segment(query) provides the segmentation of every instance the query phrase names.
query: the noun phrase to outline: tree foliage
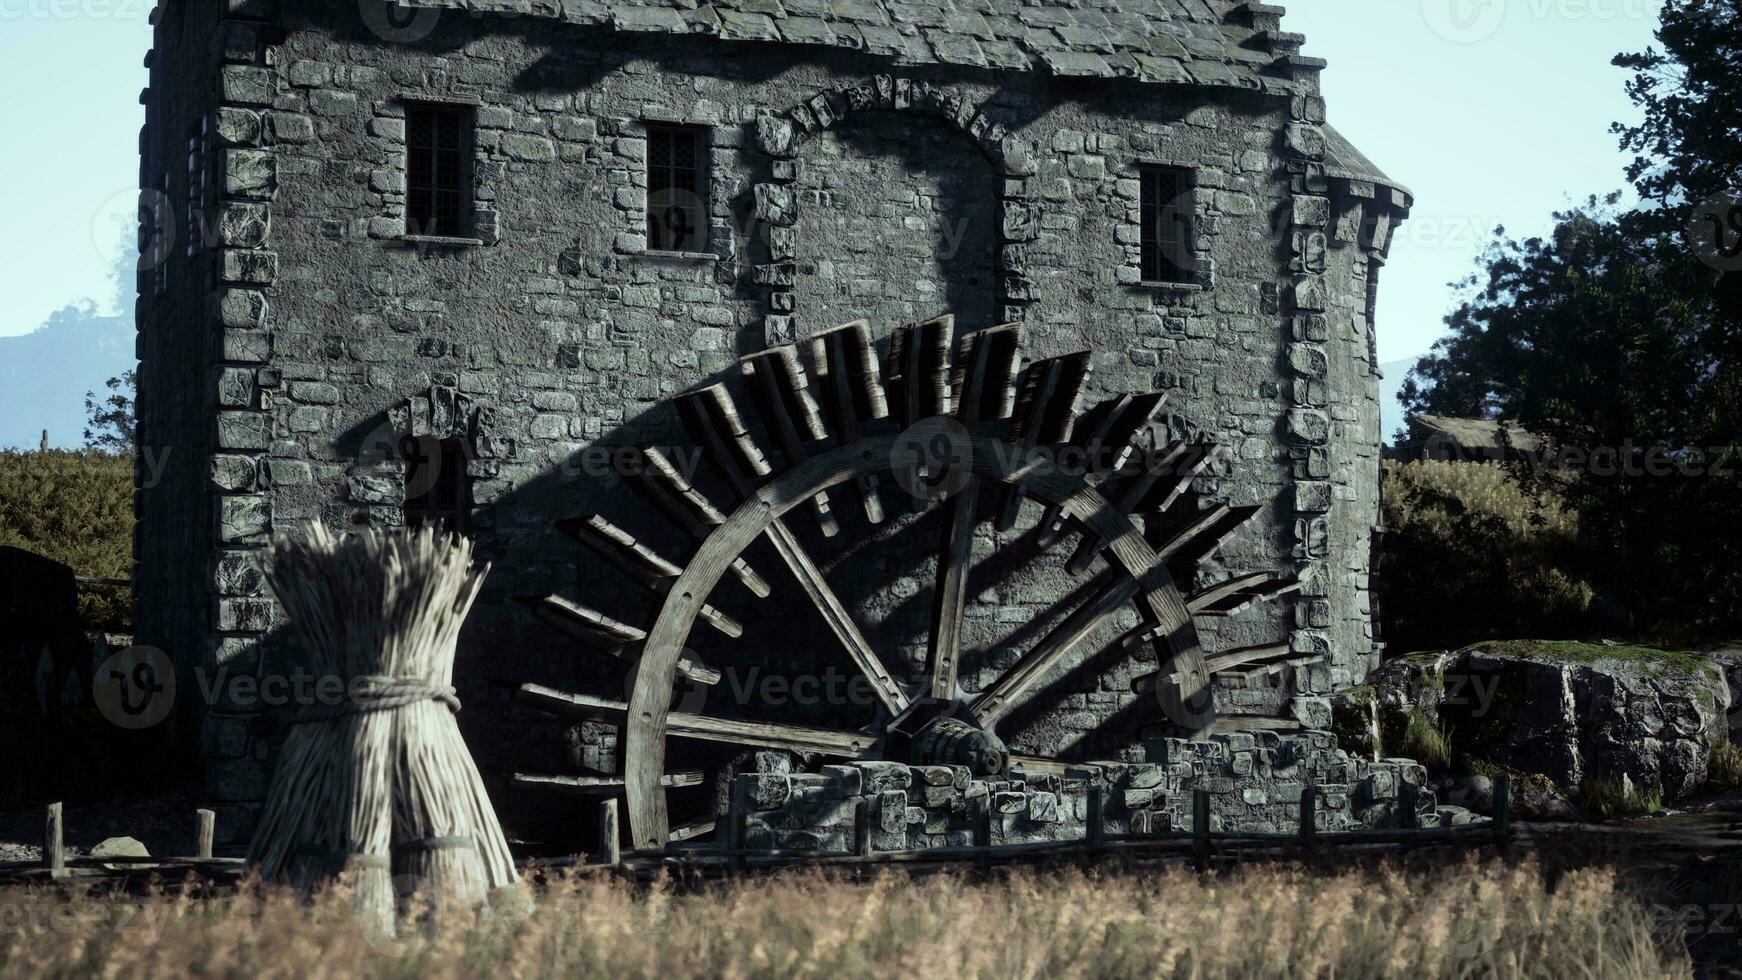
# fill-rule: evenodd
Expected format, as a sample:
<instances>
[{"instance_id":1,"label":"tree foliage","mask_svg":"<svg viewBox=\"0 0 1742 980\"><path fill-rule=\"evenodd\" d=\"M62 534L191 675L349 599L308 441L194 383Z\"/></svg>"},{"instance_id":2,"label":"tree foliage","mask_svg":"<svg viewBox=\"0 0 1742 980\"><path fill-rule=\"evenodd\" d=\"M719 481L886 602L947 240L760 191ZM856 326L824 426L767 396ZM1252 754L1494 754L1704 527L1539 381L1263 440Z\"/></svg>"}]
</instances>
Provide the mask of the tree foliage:
<instances>
[{"instance_id":1,"label":"tree foliage","mask_svg":"<svg viewBox=\"0 0 1742 980\"><path fill-rule=\"evenodd\" d=\"M1742 624L1742 537L1735 516L1742 504L1742 264L1732 271L1697 235L1714 199L1732 201L1742 217L1742 109L1734 79L1742 75L1741 0L1672 0L1664 8L1659 50L1618 56L1615 63L1636 71L1627 91L1645 115L1638 127L1615 126L1624 146L1640 154L1628 172L1643 200L1636 210L1620 211L1615 196L1557 215L1553 234L1520 242L1501 236L1483 256L1484 271L1464 284L1469 296L1447 320L1450 332L1406 380L1401 397L1410 411L1511 420L1549 440L1557 467L1530 460L1515 467L1524 486L1535 491L1562 490L1581 517L1581 542L1593 582L1624 607L1637 631L1722 634Z\"/></svg>"},{"instance_id":2,"label":"tree foliage","mask_svg":"<svg viewBox=\"0 0 1742 980\"><path fill-rule=\"evenodd\" d=\"M1525 635L1536 637L1577 636L1584 630L1594 593L1578 572L1576 519L1553 494L1530 495L1504 466L1494 463L1450 461L1386 462L1383 468L1385 545L1378 563L1388 646L1403 652L1456 647L1480 640Z\"/></svg>"},{"instance_id":3,"label":"tree foliage","mask_svg":"<svg viewBox=\"0 0 1742 980\"><path fill-rule=\"evenodd\" d=\"M91 450L26 452L0 450L0 544L22 548L70 566L76 574L98 578L129 578L132 570L133 502L133 457ZM81 592L81 609L91 627L126 632L132 619L130 588L90 588Z\"/></svg>"},{"instance_id":4,"label":"tree foliage","mask_svg":"<svg viewBox=\"0 0 1742 980\"><path fill-rule=\"evenodd\" d=\"M137 424L135 395L137 384L137 370L129 370L119 377L110 378L106 383L108 394L100 398L93 392L87 392L85 400L87 423L84 433L85 444L90 448L113 453L133 453L137 447Z\"/></svg>"}]
</instances>

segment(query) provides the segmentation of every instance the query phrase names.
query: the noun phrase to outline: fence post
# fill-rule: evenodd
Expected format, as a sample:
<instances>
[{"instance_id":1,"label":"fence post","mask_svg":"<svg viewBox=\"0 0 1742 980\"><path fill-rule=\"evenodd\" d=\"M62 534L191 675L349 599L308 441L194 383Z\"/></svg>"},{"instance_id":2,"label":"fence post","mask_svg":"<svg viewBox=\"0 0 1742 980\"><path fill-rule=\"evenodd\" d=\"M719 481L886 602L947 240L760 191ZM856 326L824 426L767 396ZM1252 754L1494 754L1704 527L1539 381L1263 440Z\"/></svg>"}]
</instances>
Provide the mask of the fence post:
<instances>
[{"instance_id":1,"label":"fence post","mask_svg":"<svg viewBox=\"0 0 1742 980\"><path fill-rule=\"evenodd\" d=\"M1499 772L1493 778L1493 799L1494 829L1503 839L1509 838L1511 833L1510 812L1510 782L1508 772Z\"/></svg>"},{"instance_id":2,"label":"fence post","mask_svg":"<svg viewBox=\"0 0 1742 980\"><path fill-rule=\"evenodd\" d=\"M1302 844L1309 847L1315 842L1316 834L1317 787L1309 783L1303 789L1300 800L1299 835Z\"/></svg>"},{"instance_id":3,"label":"fence post","mask_svg":"<svg viewBox=\"0 0 1742 980\"><path fill-rule=\"evenodd\" d=\"M992 834L992 809L990 795L976 798L973 814L974 818L973 841L977 852L975 856L977 861L984 863L989 862L991 858Z\"/></svg>"},{"instance_id":4,"label":"fence post","mask_svg":"<svg viewBox=\"0 0 1742 980\"><path fill-rule=\"evenodd\" d=\"M599 862L608 867L617 867L621 862L618 799L612 798L601 802L599 809Z\"/></svg>"},{"instance_id":5,"label":"fence post","mask_svg":"<svg viewBox=\"0 0 1742 980\"><path fill-rule=\"evenodd\" d=\"M1196 788L1193 792L1193 826L1194 848L1200 871L1206 870L1210 854L1211 839L1210 822L1210 795L1206 789Z\"/></svg>"},{"instance_id":6,"label":"fence post","mask_svg":"<svg viewBox=\"0 0 1742 980\"><path fill-rule=\"evenodd\" d=\"M1411 783L1400 783L1399 790L1398 803L1400 810L1399 825L1401 829L1417 829L1417 805L1418 797L1416 789Z\"/></svg>"},{"instance_id":7,"label":"fence post","mask_svg":"<svg viewBox=\"0 0 1742 980\"><path fill-rule=\"evenodd\" d=\"M202 860L212 860L214 851L215 825L215 811L208 809L196 809L196 856Z\"/></svg>"},{"instance_id":8,"label":"fence post","mask_svg":"<svg viewBox=\"0 0 1742 980\"><path fill-rule=\"evenodd\" d=\"M727 853L729 867L735 870L740 869L745 865L744 844L745 818L741 788L735 778L729 796L727 820L727 831L723 840Z\"/></svg>"},{"instance_id":9,"label":"fence post","mask_svg":"<svg viewBox=\"0 0 1742 980\"><path fill-rule=\"evenodd\" d=\"M864 859L872 858L875 850L871 820L871 802L869 798L861 796L857 801L854 814L856 855Z\"/></svg>"},{"instance_id":10,"label":"fence post","mask_svg":"<svg viewBox=\"0 0 1742 980\"><path fill-rule=\"evenodd\" d=\"M51 877L63 877L66 872L63 826L63 805L60 801L46 805L43 853L44 866L49 870Z\"/></svg>"},{"instance_id":11,"label":"fence post","mask_svg":"<svg viewBox=\"0 0 1742 980\"><path fill-rule=\"evenodd\" d=\"M1086 817L1088 846L1094 851L1099 851L1105 847L1105 787L1097 783L1091 783L1087 790L1087 810Z\"/></svg>"}]
</instances>

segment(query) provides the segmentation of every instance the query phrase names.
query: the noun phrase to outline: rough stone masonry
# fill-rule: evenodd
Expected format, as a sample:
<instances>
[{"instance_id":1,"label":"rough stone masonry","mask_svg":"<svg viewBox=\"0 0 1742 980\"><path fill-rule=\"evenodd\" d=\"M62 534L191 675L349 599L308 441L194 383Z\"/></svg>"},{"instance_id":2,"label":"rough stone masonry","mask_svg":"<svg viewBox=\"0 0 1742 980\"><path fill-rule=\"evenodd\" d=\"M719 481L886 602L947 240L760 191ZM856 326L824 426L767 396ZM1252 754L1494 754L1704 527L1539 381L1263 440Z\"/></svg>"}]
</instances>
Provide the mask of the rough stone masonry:
<instances>
[{"instance_id":1,"label":"rough stone masonry","mask_svg":"<svg viewBox=\"0 0 1742 980\"><path fill-rule=\"evenodd\" d=\"M607 603L631 594L603 571L582 572L550 520L612 505L620 484L579 464L590 448L674 441L668 398L722 373L741 356L864 316L882 343L896 323L954 311L963 329L1019 321L1027 357L1094 351L1092 396L1166 389L1173 417L1223 448L1193 488L1208 499L1265 510L1201 575L1258 567L1299 571L1306 586L1292 601L1204 627L1208 649L1286 642L1306 661L1287 689L1241 677L1219 678L1218 704L1255 722L1325 728L1330 690L1359 680L1378 661L1368 593L1368 543L1377 518L1379 422L1372 314L1377 275L1411 199L1327 125L1316 60L1282 27L1282 7L1229 0L949 0L620 0L405 2L169 0L158 5L140 155L149 247L138 277L141 445L168 464L138 495L137 581L139 641L168 650L198 704L188 705L226 838L246 837L263 796L283 706L200 676L266 678L295 663L260 568L269 536L318 519L336 528L399 525L407 519L407 435L450 441L463 449L462 522L496 570L464 636L457 669L467 732L486 766L527 760L612 772L611 736L516 713L492 682L508 672L574 675L573 655L505 599L513 594L576 590ZM1077 674L1009 740L1015 749L1078 758L1140 757L1128 663ZM653 249L648 218L650 136L671 125L696 135L701 226L690 249ZM431 106L464 118L458 234L418 235L408 149ZM1152 166L1184 174L1188 274L1166 282L1145 279L1140 171ZM1057 578L1015 576L972 598L967 629L995 667L1001 643L1056 599ZM846 575L872 610L928 577L869 556ZM509 824L536 830L536 818L501 790Z\"/></svg>"}]
</instances>

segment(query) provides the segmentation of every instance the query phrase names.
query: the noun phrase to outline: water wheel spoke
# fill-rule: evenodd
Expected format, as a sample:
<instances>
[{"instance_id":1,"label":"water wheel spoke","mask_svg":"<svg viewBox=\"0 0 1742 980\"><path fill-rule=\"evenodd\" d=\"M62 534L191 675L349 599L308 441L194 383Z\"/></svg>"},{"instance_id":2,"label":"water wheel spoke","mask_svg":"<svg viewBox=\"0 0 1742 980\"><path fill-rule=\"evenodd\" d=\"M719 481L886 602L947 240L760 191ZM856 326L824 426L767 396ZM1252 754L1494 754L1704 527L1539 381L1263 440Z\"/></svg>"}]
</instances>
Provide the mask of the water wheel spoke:
<instances>
[{"instance_id":1,"label":"water wheel spoke","mask_svg":"<svg viewBox=\"0 0 1742 980\"><path fill-rule=\"evenodd\" d=\"M968 582L977 523L978 479L969 475L949 502L937 567L934 606L928 660L932 697L952 701L957 695L962 626L966 611ZM1006 418L1014 407L1013 387L1020 329L1013 323L969 333L963 339L952 382L959 421L967 431L973 432L982 421Z\"/></svg>"},{"instance_id":2,"label":"water wheel spoke","mask_svg":"<svg viewBox=\"0 0 1742 980\"><path fill-rule=\"evenodd\" d=\"M664 454L651 448L636 450L629 484L694 540L703 542L717 528L725 523L725 515L702 493L693 486ZM772 591L766 580L741 557L734 559L731 568L734 575L757 598L767 598Z\"/></svg>"},{"instance_id":3,"label":"water wheel spoke","mask_svg":"<svg viewBox=\"0 0 1742 980\"><path fill-rule=\"evenodd\" d=\"M1115 570L1108 570L1096 579L1094 591L1090 599L1078 607L1022 657L990 687L983 692L971 707L971 712L980 724L990 726L1010 710L1018 700L1034 689L1051 669L1097 631L1119 608L1134 598L1143 586L1139 580Z\"/></svg>"},{"instance_id":4,"label":"water wheel spoke","mask_svg":"<svg viewBox=\"0 0 1742 980\"><path fill-rule=\"evenodd\" d=\"M1205 448L1184 444L1174 444L1164 452L1150 452L1142 469L1121 491L1114 505L1120 514L1131 515L1143 507L1164 513L1170 509L1210 461L1211 455ZM1081 574L1107 546L1106 539L1098 535L1086 535L1067 563L1067 570L1072 574Z\"/></svg>"},{"instance_id":5,"label":"water wheel spoke","mask_svg":"<svg viewBox=\"0 0 1742 980\"><path fill-rule=\"evenodd\" d=\"M908 698L877 656L870 644L809 554L783 521L776 519L768 527L767 536L805 593L849 656L870 681L879 701L893 714L898 714L908 706Z\"/></svg>"},{"instance_id":6,"label":"water wheel spoke","mask_svg":"<svg viewBox=\"0 0 1742 980\"><path fill-rule=\"evenodd\" d=\"M1252 592L1257 587L1273 580L1274 576L1269 572L1258 572L1233 578L1203 589L1190 596L1187 601L1187 608L1195 615L1215 607L1233 597Z\"/></svg>"},{"instance_id":7,"label":"water wheel spoke","mask_svg":"<svg viewBox=\"0 0 1742 980\"><path fill-rule=\"evenodd\" d=\"M514 785L532 788L549 788L581 793L614 795L622 792L626 781L620 776L549 774L514 772L511 777ZM667 788L675 788L699 786L704 782L704 774L699 770L685 770L666 774L661 779L661 785Z\"/></svg>"},{"instance_id":8,"label":"water wheel spoke","mask_svg":"<svg viewBox=\"0 0 1742 980\"><path fill-rule=\"evenodd\" d=\"M668 843L680 843L707 835L715 831L717 823L716 817L708 816L702 816L672 827L669 832Z\"/></svg>"},{"instance_id":9,"label":"water wheel spoke","mask_svg":"<svg viewBox=\"0 0 1742 980\"><path fill-rule=\"evenodd\" d=\"M662 594L681 573L682 569L601 516L592 515L584 518L565 519L557 523L558 529L586 546L627 577L653 592ZM742 636L743 628L736 620L712 606L704 604L700 614L704 622L731 639Z\"/></svg>"},{"instance_id":10,"label":"water wheel spoke","mask_svg":"<svg viewBox=\"0 0 1742 980\"><path fill-rule=\"evenodd\" d=\"M878 741L878 736L859 732L844 732L799 725L755 720L721 718L686 712L672 711L667 714L666 730L669 735L697 740L798 752L810 752L851 759L864 758ZM517 687L517 699L528 706L560 714L605 722L623 722L630 708L621 701L562 691L532 682Z\"/></svg>"}]
</instances>

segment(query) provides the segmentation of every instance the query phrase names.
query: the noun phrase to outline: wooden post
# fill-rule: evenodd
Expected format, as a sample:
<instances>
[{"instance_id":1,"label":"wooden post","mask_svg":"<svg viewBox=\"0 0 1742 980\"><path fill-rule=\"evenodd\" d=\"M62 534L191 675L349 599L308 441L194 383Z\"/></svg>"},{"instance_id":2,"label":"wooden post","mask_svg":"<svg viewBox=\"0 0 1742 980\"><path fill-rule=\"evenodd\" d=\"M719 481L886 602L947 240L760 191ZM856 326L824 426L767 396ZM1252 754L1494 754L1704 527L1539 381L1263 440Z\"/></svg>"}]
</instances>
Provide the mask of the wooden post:
<instances>
[{"instance_id":1,"label":"wooden post","mask_svg":"<svg viewBox=\"0 0 1742 980\"><path fill-rule=\"evenodd\" d=\"M48 869L52 877L63 877L66 871L63 829L63 805L60 801L47 805L44 836L43 855L44 866Z\"/></svg>"},{"instance_id":2,"label":"wooden post","mask_svg":"<svg viewBox=\"0 0 1742 980\"><path fill-rule=\"evenodd\" d=\"M992 832L992 809L990 796L978 797L974 811L974 824L973 835L974 845L977 850L976 860L983 863L991 860Z\"/></svg>"},{"instance_id":3,"label":"wooden post","mask_svg":"<svg viewBox=\"0 0 1742 980\"><path fill-rule=\"evenodd\" d=\"M729 796L726 830L723 841L727 854L729 867L735 870L743 868L744 862L744 841L745 817L741 791L735 778Z\"/></svg>"},{"instance_id":4,"label":"wooden post","mask_svg":"<svg viewBox=\"0 0 1742 980\"><path fill-rule=\"evenodd\" d=\"M1510 782L1508 772L1499 772L1493 778L1493 811L1494 829L1503 838L1509 838L1511 834L1510 809Z\"/></svg>"},{"instance_id":5,"label":"wooden post","mask_svg":"<svg viewBox=\"0 0 1742 980\"><path fill-rule=\"evenodd\" d=\"M1401 782L1399 786L1398 805L1400 809L1399 827L1403 829L1416 829L1418 825L1416 811L1418 798L1416 788L1411 784Z\"/></svg>"},{"instance_id":6,"label":"wooden post","mask_svg":"<svg viewBox=\"0 0 1742 980\"><path fill-rule=\"evenodd\" d=\"M863 859L870 859L875 852L875 846L871 818L871 800L867 797L860 797L857 801L854 814L856 855Z\"/></svg>"},{"instance_id":7,"label":"wooden post","mask_svg":"<svg viewBox=\"0 0 1742 980\"><path fill-rule=\"evenodd\" d=\"M1087 793L1087 841L1091 850L1101 850L1105 845L1105 787L1096 783L1089 785Z\"/></svg>"},{"instance_id":8,"label":"wooden post","mask_svg":"<svg viewBox=\"0 0 1742 980\"><path fill-rule=\"evenodd\" d=\"M203 861L213 859L215 831L215 811L208 809L196 809L196 856Z\"/></svg>"},{"instance_id":9,"label":"wooden post","mask_svg":"<svg viewBox=\"0 0 1742 980\"><path fill-rule=\"evenodd\" d=\"M617 867L621 862L618 799L612 798L601 802L599 809L599 844L598 859L600 863L608 867Z\"/></svg>"},{"instance_id":10,"label":"wooden post","mask_svg":"<svg viewBox=\"0 0 1742 980\"><path fill-rule=\"evenodd\" d=\"M1317 787L1309 784L1303 788L1300 801L1299 836L1302 844L1309 846L1314 843L1316 836Z\"/></svg>"},{"instance_id":11,"label":"wooden post","mask_svg":"<svg viewBox=\"0 0 1742 980\"><path fill-rule=\"evenodd\" d=\"M1206 789L1196 788L1193 792L1193 826L1194 850L1200 871L1207 870L1210 853L1211 836L1210 823L1210 795Z\"/></svg>"}]
</instances>

